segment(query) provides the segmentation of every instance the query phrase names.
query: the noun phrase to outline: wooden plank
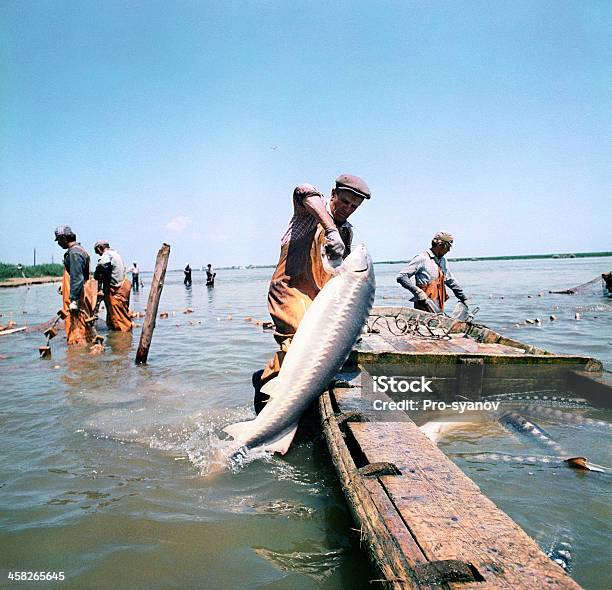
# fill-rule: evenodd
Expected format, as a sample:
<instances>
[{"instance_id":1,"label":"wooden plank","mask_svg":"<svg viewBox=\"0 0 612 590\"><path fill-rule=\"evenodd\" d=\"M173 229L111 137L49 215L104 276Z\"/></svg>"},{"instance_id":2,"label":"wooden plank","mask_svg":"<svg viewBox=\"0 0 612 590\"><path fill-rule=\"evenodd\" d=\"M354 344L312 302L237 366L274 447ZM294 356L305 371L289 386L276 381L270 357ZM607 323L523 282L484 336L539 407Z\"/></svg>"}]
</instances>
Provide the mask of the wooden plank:
<instances>
[{"instance_id":1,"label":"wooden plank","mask_svg":"<svg viewBox=\"0 0 612 590\"><path fill-rule=\"evenodd\" d=\"M370 352L363 352L354 349L351 353L350 359L353 364L383 364L387 363L400 364L456 364L459 356L469 356L469 353L430 352L426 353L386 351L376 353ZM543 355L511 354L498 355L494 354L482 354L478 353L471 356L482 357L485 364L509 365L516 364L540 366L551 365L588 367L595 360L587 357L568 355Z\"/></svg>"},{"instance_id":2,"label":"wooden plank","mask_svg":"<svg viewBox=\"0 0 612 590\"><path fill-rule=\"evenodd\" d=\"M392 349L387 342L382 336L378 334L364 334L354 347L355 350L365 351L372 352L370 351L378 352L387 350Z\"/></svg>"},{"instance_id":3,"label":"wooden plank","mask_svg":"<svg viewBox=\"0 0 612 590\"><path fill-rule=\"evenodd\" d=\"M376 394L374 398L368 398L363 395L361 388L338 388L333 390L332 399L341 414L352 414L359 413L362 417L362 421L390 421L394 422L411 421L406 413L401 411L388 411L382 412L373 410L371 404L374 399L384 399L391 402L391 398L383 394Z\"/></svg>"},{"instance_id":4,"label":"wooden plank","mask_svg":"<svg viewBox=\"0 0 612 590\"><path fill-rule=\"evenodd\" d=\"M9 335L15 333L17 333L28 330L27 326L22 326L24 327L11 328L3 330L0 330L0 336L3 335Z\"/></svg>"},{"instance_id":5,"label":"wooden plank","mask_svg":"<svg viewBox=\"0 0 612 590\"><path fill-rule=\"evenodd\" d=\"M389 497L400 513L409 530L429 560L456 559L473 564L486 581L486 585L474 585L474 587L509 589L517 588L538 590L542 588L575 589L581 588L541 551L533 540L503 512L481 493L478 487L425 436L412 421L391 424L380 423L351 423L346 425L369 462L391 462L401 471L401 476L383 476L379 478Z\"/></svg>"},{"instance_id":6,"label":"wooden plank","mask_svg":"<svg viewBox=\"0 0 612 590\"><path fill-rule=\"evenodd\" d=\"M334 414L329 394L325 392L319 399L319 408L324 435L350 509L360 528L360 541L365 544L379 569L387 582L386 586L395 590L407 590L417 588L425 588L436 589L435 585L419 586L413 578L407 556L399 545L399 538L404 542L408 555L417 562L426 561L422 551L414 542L410 545L409 533L397 529L404 524L386 498L380 485L376 488L372 486L366 487L365 480L360 474L346 446Z\"/></svg>"}]
</instances>

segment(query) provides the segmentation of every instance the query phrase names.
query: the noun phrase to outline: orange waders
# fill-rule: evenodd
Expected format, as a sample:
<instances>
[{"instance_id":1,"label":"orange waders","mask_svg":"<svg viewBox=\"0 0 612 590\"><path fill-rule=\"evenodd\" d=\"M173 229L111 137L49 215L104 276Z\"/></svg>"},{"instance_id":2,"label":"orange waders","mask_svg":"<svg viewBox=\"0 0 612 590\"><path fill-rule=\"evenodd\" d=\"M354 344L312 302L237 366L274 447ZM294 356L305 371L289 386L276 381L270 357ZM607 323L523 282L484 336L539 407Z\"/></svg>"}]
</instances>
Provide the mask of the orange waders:
<instances>
[{"instance_id":1,"label":"orange waders","mask_svg":"<svg viewBox=\"0 0 612 590\"><path fill-rule=\"evenodd\" d=\"M104 296L104 300L107 312L106 322L108 329L121 332L128 332L132 330L132 321L129 315L129 303L131 291L131 283L126 277L121 284L114 286L110 286Z\"/></svg>"},{"instance_id":2,"label":"orange waders","mask_svg":"<svg viewBox=\"0 0 612 590\"><path fill-rule=\"evenodd\" d=\"M324 229L318 224L309 248L304 248L304 242L298 243L288 242L282 246L280 259L271 281L268 297L268 309L276 328L275 337L280 347L264 369L260 380L264 383L277 375L279 371L292 339L308 307L319 292L332 276L323 266L322 254L326 241ZM341 227L339 230L346 247L345 255L348 255L350 248L350 230Z\"/></svg>"},{"instance_id":3,"label":"orange waders","mask_svg":"<svg viewBox=\"0 0 612 590\"><path fill-rule=\"evenodd\" d=\"M69 309L70 301L70 274L65 270L64 272L61 289L63 302L63 309L66 314L65 325L67 340L67 345L92 343L94 340L94 333L91 325L88 324L84 321L91 316L95 307L97 296L97 282L93 279L89 279L85 281L79 304L79 310L75 313L71 313Z\"/></svg>"},{"instance_id":4,"label":"orange waders","mask_svg":"<svg viewBox=\"0 0 612 590\"><path fill-rule=\"evenodd\" d=\"M444 280L445 280L445 274L439 267L438 269L439 273L437 278L420 287L425 293L429 299L431 299L437 303L441 312L443 312L445 303L449 297L446 291ZM419 301L415 303L415 308L425 311L429 311L425 306L423 302Z\"/></svg>"}]
</instances>

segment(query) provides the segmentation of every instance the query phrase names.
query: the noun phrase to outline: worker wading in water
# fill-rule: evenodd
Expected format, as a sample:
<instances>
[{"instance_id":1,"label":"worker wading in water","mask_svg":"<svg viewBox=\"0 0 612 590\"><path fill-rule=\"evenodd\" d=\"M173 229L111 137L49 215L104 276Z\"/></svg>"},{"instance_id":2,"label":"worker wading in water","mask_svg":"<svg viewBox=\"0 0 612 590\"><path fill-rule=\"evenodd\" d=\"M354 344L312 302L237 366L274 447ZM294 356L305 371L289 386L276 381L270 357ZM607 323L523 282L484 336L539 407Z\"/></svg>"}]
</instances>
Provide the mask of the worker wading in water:
<instances>
[{"instance_id":1,"label":"worker wading in water","mask_svg":"<svg viewBox=\"0 0 612 590\"><path fill-rule=\"evenodd\" d=\"M117 251L111 248L108 242L102 240L95 243L94 250L99 257L94 276L98 282L99 288L98 297L103 297L107 313L106 322L109 330L124 332L132 331L132 322L129 311L129 305L131 290L131 284L126 275L124 263Z\"/></svg>"},{"instance_id":2,"label":"worker wading in water","mask_svg":"<svg viewBox=\"0 0 612 590\"><path fill-rule=\"evenodd\" d=\"M92 343L95 335L92 325L87 323L86 319L92 316L96 301L97 283L90 276L90 257L86 250L76 240L76 235L68 225L56 227L55 234L55 239L60 247L66 250L64 257L64 272L61 289L63 304L63 309L66 314L65 321L65 327L68 345Z\"/></svg>"},{"instance_id":3,"label":"worker wading in water","mask_svg":"<svg viewBox=\"0 0 612 590\"><path fill-rule=\"evenodd\" d=\"M254 405L257 414L263 409L268 397L260 392L262 386L278 374L292 339L307 308L332 275L324 269L322 257L323 250L331 260L343 259L350 253L353 231L348 219L365 199L371 199L370 189L363 179L353 175L343 174L337 178L328 204L323 194L311 185L303 184L295 188L293 195L294 212L287 229L281 240L280 257L271 281L268 294L268 308L275 327L275 336L279 349L264 369L254 373L252 381L255 389Z\"/></svg>"},{"instance_id":4,"label":"worker wading in water","mask_svg":"<svg viewBox=\"0 0 612 590\"><path fill-rule=\"evenodd\" d=\"M183 272L184 272L184 285L190 287L192 286L192 270L189 264L187 264Z\"/></svg>"},{"instance_id":5,"label":"worker wading in water","mask_svg":"<svg viewBox=\"0 0 612 590\"><path fill-rule=\"evenodd\" d=\"M449 287L460 301L466 305L467 296L448 268L447 262L444 257L450 250L453 244L454 237L444 230L435 234L432 240L431 248L422 252L413 258L396 278L397 282L413 294L414 307L419 310L434 313L443 312L445 303L448 298L445 285Z\"/></svg>"}]
</instances>

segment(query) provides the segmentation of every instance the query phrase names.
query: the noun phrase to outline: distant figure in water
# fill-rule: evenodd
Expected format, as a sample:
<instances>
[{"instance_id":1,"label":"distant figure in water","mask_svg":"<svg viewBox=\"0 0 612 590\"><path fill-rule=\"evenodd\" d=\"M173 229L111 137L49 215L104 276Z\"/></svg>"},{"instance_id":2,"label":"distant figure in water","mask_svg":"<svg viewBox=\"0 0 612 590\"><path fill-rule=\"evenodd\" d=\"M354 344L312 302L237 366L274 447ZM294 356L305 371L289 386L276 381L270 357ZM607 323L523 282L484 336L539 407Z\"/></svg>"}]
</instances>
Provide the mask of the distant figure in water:
<instances>
[{"instance_id":1,"label":"distant figure in water","mask_svg":"<svg viewBox=\"0 0 612 590\"><path fill-rule=\"evenodd\" d=\"M192 284L192 272L191 268L189 264L187 264L184 270L184 276L185 274L184 281L184 285L190 287Z\"/></svg>"},{"instance_id":2,"label":"distant figure in water","mask_svg":"<svg viewBox=\"0 0 612 590\"><path fill-rule=\"evenodd\" d=\"M426 250L414 257L396 278L398 283L413 294L414 309L434 313L444 312L444 305L448 297L446 286L451 289L459 301L467 306L467 296L462 288L448 268L445 256L451 249L454 239L452 235L445 231L440 231L433 236L430 249Z\"/></svg>"},{"instance_id":3,"label":"distant figure in water","mask_svg":"<svg viewBox=\"0 0 612 590\"><path fill-rule=\"evenodd\" d=\"M139 275L139 268L137 262L133 262L132 266L128 271L132 276L132 288L134 292L138 292L140 284Z\"/></svg>"},{"instance_id":4,"label":"distant figure in water","mask_svg":"<svg viewBox=\"0 0 612 590\"><path fill-rule=\"evenodd\" d=\"M207 278L206 279L206 286L210 287L214 287L214 281L216 276L216 272L213 272L213 270L211 265L210 262L207 266L206 273Z\"/></svg>"}]
</instances>

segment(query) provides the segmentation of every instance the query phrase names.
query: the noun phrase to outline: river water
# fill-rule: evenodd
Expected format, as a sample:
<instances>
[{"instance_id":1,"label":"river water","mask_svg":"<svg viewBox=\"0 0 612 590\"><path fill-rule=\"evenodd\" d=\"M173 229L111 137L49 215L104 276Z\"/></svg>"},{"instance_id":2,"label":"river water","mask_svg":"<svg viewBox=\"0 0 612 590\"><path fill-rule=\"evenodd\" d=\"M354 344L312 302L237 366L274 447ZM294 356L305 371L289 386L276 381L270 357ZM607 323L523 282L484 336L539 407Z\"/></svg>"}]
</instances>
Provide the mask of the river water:
<instances>
[{"instance_id":1,"label":"river water","mask_svg":"<svg viewBox=\"0 0 612 590\"><path fill-rule=\"evenodd\" d=\"M170 317L157 322L147 367L133 366L138 335L109 334L105 353L97 357L66 347L60 336L52 341L52 359L38 360L38 348L45 342L40 331L33 330L0 338L0 587L31 588L35 587L140 589L175 588L365 589L376 576L363 554L323 441L319 439L297 443L287 457L255 461L237 473L223 473L213 478L202 476L219 441L214 431L226 424L252 417L250 374L263 366L275 347L271 334L245 317L267 321L266 295L271 269L218 270L215 289L204 287L204 273L194 273L193 288L185 289L180 272L168 272L160 306ZM612 258L455 263L453 270L480 309L477 320L507 335L553 351L596 356L612 369L612 303L597 289L575 296L551 295L547 292L581 284L612 268ZM610 566L610 479L568 470L504 464L477 464L457 459L459 465L544 548L569 533L573 547L572 575L586 588L604 588ZM53 316L60 304L56 284L0 290L0 324L12 320L35 328ZM563 441L569 438L599 463L611 465L609 428L578 425L570 420L544 423ZM377 265L377 305L410 304L395 280L399 265ZM64 582L8 582L8 571L64 572ZM446 452L473 450L480 438L467 431L442 446ZM486 440L487 450L506 451L514 444L492 433ZM140 311L146 306L147 287L132 298L132 307ZM593 407L588 416L611 423L611 412ZM540 325L524 325L525 318L542 318Z\"/></svg>"}]
</instances>

